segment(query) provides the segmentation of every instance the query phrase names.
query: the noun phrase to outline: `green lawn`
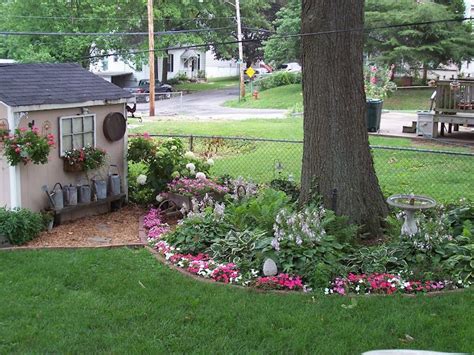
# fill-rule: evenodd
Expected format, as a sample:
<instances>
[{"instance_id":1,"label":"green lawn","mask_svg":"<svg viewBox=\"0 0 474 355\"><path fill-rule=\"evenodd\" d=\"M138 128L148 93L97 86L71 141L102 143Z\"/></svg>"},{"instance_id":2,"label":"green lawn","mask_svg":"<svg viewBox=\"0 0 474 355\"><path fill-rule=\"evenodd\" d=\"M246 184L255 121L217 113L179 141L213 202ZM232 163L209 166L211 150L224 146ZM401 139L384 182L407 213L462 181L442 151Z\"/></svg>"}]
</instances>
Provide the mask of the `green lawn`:
<instances>
[{"instance_id":1,"label":"green lawn","mask_svg":"<svg viewBox=\"0 0 474 355\"><path fill-rule=\"evenodd\" d=\"M430 106L430 98L435 88L431 88L429 89L399 89L384 100L383 108L390 110L410 110L414 111L421 110L429 110Z\"/></svg>"},{"instance_id":2,"label":"green lawn","mask_svg":"<svg viewBox=\"0 0 474 355\"><path fill-rule=\"evenodd\" d=\"M433 297L360 297L352 301L345 297L304 294L269 294L198 282L169 269L159 263L145 250L115 249L96 250L40 251L3 252L0 259L0 353L282 353L356 354L373 349L408 348L467 353L473 351L474 291L468 291Z\"/></svg>"},{"instance_id":3,"label":"green lawn","mask_svg":"<svg viewBox=\"0 0 474 355\"><path fill-rule=\"evenodd\" d=\"M474 173L474 157L454 156L440 154L373 149L373 154L379 181L385 194L404 193L426 194L442 202L453 202L462 197L474 199L474 191L471 187ZM260 182L268 182L279 175L279 171L275 169L276 164L282 165L284 177L291 174L298 180L300 176L302 151L302 144L297 144L270 142L254 142L219 140L214 142L204 139L195 138L193 148L198 153L211 151L215 161L215 165L212 172L217 175L226 174L245 177ZM292 140L303 140L303 121L301 117L283 119L267 120L258 119L239 121L209 121L205 122L189 121L160 121L147 124L133 131L166 134L181 134L252 137ZM375 137L371 135L370 144L377 146L385 146L471 152L468 148L445 146L404 138ZM186 138L186 144L190 143Z\"/></svg>"},{"instance_id":4,"label":"green lawn","mask_svg":"<svg viewBox=\"0 0 474 355\"><path fill-rule=\"evenodd\" d=\"M245 101L240 102L236 99L228 101L225 105L230 107L255 108L290 109L294 111L302 111L303 99L300 84L294 84L271 89L260 92L260 97L257 101L249 95ZM399 89L384 100L383 108L390 110L408 110L413 111L430 109L430 97L434 89Z\"/></svg>"},{"instance_id":5,"label":"green lawn","mask_svg":"<svg viewBox=\"0 0 474 355\"><path fill-rule=\"evenodd\" d=\"M249 93L244 101L239 101L237 98L226 102L224 106L241 108L278 109L291 109L295 111L302 111L303 98L300 84L293 84L279 87L259 92L259 99L255 100ZM249 88L246 92L250 93Z\"/></svg>"},{"instance_id":6,"label":"green lawn","mask_svg":"<svg viewBox=\"0 0 474 355\"><path fill-rule=\"evenodd\" d=\"M238 77L226 77L224 78L220 78L210 79L205 83L183 83L175 85L174 86L175 91L181 91L185 90L194 91L203 91L221 89L236 87L238 87L239 80Z\"/></svg>"}]
</instances>

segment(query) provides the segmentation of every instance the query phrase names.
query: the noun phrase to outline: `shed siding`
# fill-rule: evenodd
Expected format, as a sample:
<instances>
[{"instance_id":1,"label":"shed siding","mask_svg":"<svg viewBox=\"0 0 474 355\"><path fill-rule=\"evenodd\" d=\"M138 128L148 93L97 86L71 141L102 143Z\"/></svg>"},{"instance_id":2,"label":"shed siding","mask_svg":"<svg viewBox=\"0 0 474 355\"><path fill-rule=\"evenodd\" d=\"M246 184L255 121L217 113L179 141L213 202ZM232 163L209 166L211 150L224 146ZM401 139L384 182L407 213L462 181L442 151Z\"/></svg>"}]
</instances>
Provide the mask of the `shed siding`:
<instances>
[{"instance_id":1,"label":"shed siding","mask_svg":"<svg viewBox=\"0 0 474 355\"><path fill-rule=\"evenodd\" d=\"M124 141L110 142L106 139L103 133L103 122L106 115L111 112L119 112L124 113L124 104L114 104L116 105L96 106L89 107L89 112L96 115L96 146L103 149L107 152L109 161L107 165L97 171L87 173L66 173L63 169L63 161L59 155L59 117L77 115L81 114L80 108L72 109L56 110L29 112L28 119L25 119L20 122L20 127L28 127L28 123L34 120L36 126L41 130L45 121L51 122L51 132L55 137L56 145L49 155L49 160L48 164L42 165L29 164L21 167L21 197L22 207L28 208L38 212L48 206L47 196L42 190L42 186L46 184L50 190L58 181L62 184L79 184L84 183L96 175L105 178L107 174L108 164L114 164L118 166L120 174L122 178L122 187L125 169L124 164Z\"/></svg>"}]
</instances>

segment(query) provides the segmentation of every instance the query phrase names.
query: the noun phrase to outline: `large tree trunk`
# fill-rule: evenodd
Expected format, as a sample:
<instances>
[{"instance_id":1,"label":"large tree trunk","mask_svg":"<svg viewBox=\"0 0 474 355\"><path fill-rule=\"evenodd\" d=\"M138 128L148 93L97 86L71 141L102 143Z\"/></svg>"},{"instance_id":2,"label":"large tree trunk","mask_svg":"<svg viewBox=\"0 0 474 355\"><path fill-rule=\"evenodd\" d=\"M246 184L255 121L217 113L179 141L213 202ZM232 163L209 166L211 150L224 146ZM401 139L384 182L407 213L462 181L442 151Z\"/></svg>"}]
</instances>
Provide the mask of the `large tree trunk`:
<instances>
[{"instance_id":1,"label":"large tree trunk","mask_svg":"<svg viewBox=\"0 0 474 355\"><path fill-rule=\"evenodd\" d=\"M326 207L334 209L337 214L349 216L351 222L362 224L365 230L375 237L381 233L381 223L388 211L374 169L368 141L366 117L366 100L363 81L363 33L359 31L343 32L349 29L359 29L363 28L364 0L302 0L302 33L308 33L341 30L341 32L304 36L302 44L304 108L304 146L302 176L302 201L307 202L315 185L322 196Z\"/></svg>"}]
</instances>

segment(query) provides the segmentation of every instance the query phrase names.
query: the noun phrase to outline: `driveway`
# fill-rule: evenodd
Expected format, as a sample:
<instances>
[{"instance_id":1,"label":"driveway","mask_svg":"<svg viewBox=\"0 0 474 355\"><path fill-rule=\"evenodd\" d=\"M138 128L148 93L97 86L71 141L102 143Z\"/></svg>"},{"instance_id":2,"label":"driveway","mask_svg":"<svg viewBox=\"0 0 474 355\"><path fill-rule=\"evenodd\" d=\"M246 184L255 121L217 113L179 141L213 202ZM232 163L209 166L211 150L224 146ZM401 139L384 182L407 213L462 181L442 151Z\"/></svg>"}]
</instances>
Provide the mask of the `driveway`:
<instances>
[{"instance_id":1,"label":"driveway","mask_svg":"<svg viewBox=\"0 0 474 355\"><path fill-rule=\"evenodd\" d=\"M265 109L247 109L222 107L223 103L229 100L237 98L239 93L238 88L229 89L205 91L180 96L176 96L167 100L159 100L155 102L155 116L166 117L175 117L185 119L200 119L204 120L213 119L230 119L239 120L251 118L267 119L272 118L285 118L287 110ZM142 103L137 105L137 113L142 116L148 115L148 104Z\"/></svg>"}]
</instances>

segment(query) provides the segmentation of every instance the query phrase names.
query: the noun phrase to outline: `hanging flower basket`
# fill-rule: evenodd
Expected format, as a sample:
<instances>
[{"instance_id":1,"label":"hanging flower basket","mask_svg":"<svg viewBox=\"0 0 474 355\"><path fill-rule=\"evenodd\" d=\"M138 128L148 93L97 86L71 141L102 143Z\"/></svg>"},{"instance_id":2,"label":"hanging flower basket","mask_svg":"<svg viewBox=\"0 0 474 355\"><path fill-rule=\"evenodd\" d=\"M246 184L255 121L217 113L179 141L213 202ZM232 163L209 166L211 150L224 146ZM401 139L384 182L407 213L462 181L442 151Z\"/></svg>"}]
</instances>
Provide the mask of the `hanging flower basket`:
<instances>
[{"instance_id":1,"label":"hanging flower basket","mask_svg":"<svg viewBox=\"0 0 474 355\"><path fill-rule=\"evenodd\" d=\"M64 165L64 171L67 172L82 172L85 170L84 167L84 163L82 162L73 162L66 158L63 159Z\"/></svg>"}]
</instances>

